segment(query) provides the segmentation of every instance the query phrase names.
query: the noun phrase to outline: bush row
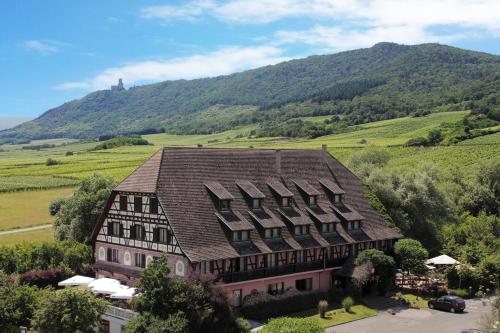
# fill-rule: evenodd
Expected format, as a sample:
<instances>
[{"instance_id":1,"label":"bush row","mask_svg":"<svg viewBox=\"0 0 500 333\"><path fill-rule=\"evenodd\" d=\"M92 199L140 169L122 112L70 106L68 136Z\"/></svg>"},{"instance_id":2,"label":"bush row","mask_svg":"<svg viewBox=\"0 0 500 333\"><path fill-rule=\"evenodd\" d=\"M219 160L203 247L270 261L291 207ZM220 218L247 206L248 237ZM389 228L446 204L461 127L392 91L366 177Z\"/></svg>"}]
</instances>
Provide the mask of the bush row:
<instances>
[{"instance_id":1,"label":"bush row","mask_svg":"<svg viewBox=\"0 0 500 333\"><path fill-rule=\"evenodd\" d=\"M58 268L69 269L76 272L81 272L87 269L93 262L93 255L92 248L87 245L70 241L61 241L63 242L45 243L37 243L39 244L28 243L18 244L14 246L0 246L0 270L7 274L23 273L36 270L46 270L50 268Z\"/></svg>"},{"instance_id":2,"label":"bush row","mask_svg":"<svg viewBox=\"0 0 500 333\"><path fill-rule=\"evenodd\" d=\"M290 289L281 294L273 295L266 293L257 293L247 296L244 300L241 311L244 317L259 320L280 316L294 312L305 310L316 307L319 301L328 299L328 293L316 291L307 291L301 292L295 289Z\"/></svg>"}]
</instances>

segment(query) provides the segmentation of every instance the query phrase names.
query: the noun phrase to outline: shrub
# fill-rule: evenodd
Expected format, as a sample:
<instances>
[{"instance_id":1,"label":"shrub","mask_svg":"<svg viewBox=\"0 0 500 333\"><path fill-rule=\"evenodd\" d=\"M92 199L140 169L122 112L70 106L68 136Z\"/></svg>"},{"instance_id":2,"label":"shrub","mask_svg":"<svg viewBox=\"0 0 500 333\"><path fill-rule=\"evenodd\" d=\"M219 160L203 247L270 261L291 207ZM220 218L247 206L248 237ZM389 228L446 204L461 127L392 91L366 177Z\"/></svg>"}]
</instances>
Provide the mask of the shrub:
<instances>
[{"instance_id":1,"label":"shrub","mask_svg":"<svg viewBox=\"0 0 500 333\"><path fill-rule=\"evenodd\" d=\"M240 317L236 319L236 324L238 328L241 333L248 333L251 331L251 327L250 323L244 318Z\"/></svg>"},{"instance_id":2,"label":"shrub","mask_svg":"<svg viewBox=\"0 0 500 333\"><path fill-rule=\"evenodd\" d=\"M56 287L58 283L63 280L67 277L66 273L60 268L50 268L52 269L31 271L23 273L19 276L19 280L20 284L24 284L33 285L41 288L45 287L50 286Z\"/></svg>"},{"instance_id":3,"label":"shrub","mask_svg":"<svg viewBox=\"0 0 500 333\"><path fill-rule=\"evenodd\" d=\"M350 312L353 305L353 299L350 297L345 297L342 302L342 306L346 312Z\"/></svg>"},{"instance_id":4,"label":"shrub","mask_svg":"<svg viewBox=\"0 0 500 333\"><path fill-rule=\"evenodd\" d=\"M328 302L325 300L321 300L318 304L318 312L321 318L325 318L325 315L328 310Z\"/></svg>"},{"instance_id":5,"label":"shrub","mask_svg":"<svg viewBox=\"0 0 500 333\"><path fill-rule=\"evenodd\" d=\"M294 318L284 317L271 320L262 330L259 331L262 333L323 333L324 331L320 325L316 320L309 318Z\"/></svg>"},{"instance_id":6,"label":"shrub","mask_svg":"<svg viewBox=\"0 0 500 333\"><path fill-rule=\"evenodd\" d=\"M60 162L54 159L50 158L48 158L45 163L46 166L51 166L61 164Z\"/></svg>"},{"instance_id":7,"label":"shrub","mask_svg":"<svg viewBox=\"0 0 500 333\"><path fill-rule=\"evenodd\" d=\"M71 156L75 154L71 151L67 151L65 154L65 156Z\"/></svg>"},{"instance_id":8,"label":"shrub","mask_svg":"<svg viewBox=\"0 0 500 333\"><path fill-rule=\"evenodd\" d=\"M453 295L464 298L468 298L471 297L468 290L466 289L453 289L455 290L450 290L449 293L451 295Z\"/></svg>"},{"instance_id":9,"label":"shrub","mask_svg":"<svg viewBox=\"0 0 500 333\"><path fill-rule=\"evenodd\" d=\"M267 293L258 293L245 297L241 310L242 315L247 318L262 320L269 318L282 316L289 313L296 312L316 307L320 300L327 299L327 293L316 291L301 292L295 289L291 289L281 294L275 295L271 295Z\"/></svg>"}]
</instances>

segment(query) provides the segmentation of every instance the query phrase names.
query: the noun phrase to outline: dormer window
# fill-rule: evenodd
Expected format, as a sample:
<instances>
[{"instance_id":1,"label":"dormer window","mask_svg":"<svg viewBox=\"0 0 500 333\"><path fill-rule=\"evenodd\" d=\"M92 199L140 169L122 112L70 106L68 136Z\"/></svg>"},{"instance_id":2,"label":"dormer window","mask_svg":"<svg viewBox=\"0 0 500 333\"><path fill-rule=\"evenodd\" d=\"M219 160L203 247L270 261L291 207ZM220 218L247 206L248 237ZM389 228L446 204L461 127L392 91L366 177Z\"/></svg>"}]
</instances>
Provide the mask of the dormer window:
<instances>
[{"instance_id":1,"label":"dormer window","mask_svg":"<svg viewBox=\"0 0 500 333\"><path fill-rule=\"evenodd\" d=\"M220 200L219 202L221 212L222 211L229 211L230 209L230 200Z\"/></svg>"},{"instance_id":2,"label":"dormer window","mask_svg":"<svg viewBox=\"0 0 500 333\"><path fill-rule=\"evenodd\" d=\"M335 195L334 196L334 203L341 203L342 201L342 195L337 194Z\"/></svg>"},{"instance_id":3,"label":"dormer window","mask_svg":"<svg viewBox=\"0 0 500 333\"><path fill-rule=\"evenodd\" d=\"M317 196L310 196L309 199L309 205L312 206L316 206L317 204Z\"/></svg>"},{"instance_id":4,"label":"dormer window","mask_svg":"<svg viewBox=\"0 0 500 333\"><path fill-rule=\"evenodd\" d=\"M232 240L236 242L241 241L245 241L249 240L249 231L247 230L244 230L240 231L233 231L232 234Z\"/></svg>"},{"instance_id":5,"label":"dormer window","mask_svg":"<svg viewBox=\"0 0 500 333\"><path fill-rule=\"evenodd\" d=\"M288 197L283 197L282 200L282 207L289 207L290 205L290 198Z\"/></svg>"},{"instance_id":6,"label":"dormer window","mask_svg":"<svg viewBox=\"0 0 500 333\"><path fill-rule=\"evenodd\" d=\"M360 222L358 221L349 221L348 224L348 230L356 230L360 229Z\"/></svg>"},{"instance_id":7,"label":"dormer window","mask_svg":"<svg viewBox=\"0 0 500 333\"><path fill-rule=\"evenodd\" d=\"M331 233L335 232L335 223L323 223L321 226L321 232L324 233Z\"/></svg>"},{"instance_id":8,"label":"dormer window","mask_svg":"<svg viewBox=\"0 0 500 333\"><path fill-rule=\"evenodd\" d=\"M281 236L281 232L280 228L266 228L264 234L264 238L269 239L276 238L280 238Z\"/></svg>"},{"instance_id":9,"label":"dormer window","mask_svg":"<svg viewBox=\"0 0 500 333\"><path fill-rule=\"evenodd\" d=\"M259 199L254 199L256 198L252 199L252 209L261 209L261 201L263 200Z\"/></svg>"},{"instance_id":10,"label":"dormer window","mask_svg":"<svg viewBox=\"0 0 500 333\"><path fill-rule=\"evenodd\" d=\"M303 225L301 226L295 226L294 231L294 232L296 236L300 236L309 234L309 226L307 225Z\"/></svg>"}]
</instances>

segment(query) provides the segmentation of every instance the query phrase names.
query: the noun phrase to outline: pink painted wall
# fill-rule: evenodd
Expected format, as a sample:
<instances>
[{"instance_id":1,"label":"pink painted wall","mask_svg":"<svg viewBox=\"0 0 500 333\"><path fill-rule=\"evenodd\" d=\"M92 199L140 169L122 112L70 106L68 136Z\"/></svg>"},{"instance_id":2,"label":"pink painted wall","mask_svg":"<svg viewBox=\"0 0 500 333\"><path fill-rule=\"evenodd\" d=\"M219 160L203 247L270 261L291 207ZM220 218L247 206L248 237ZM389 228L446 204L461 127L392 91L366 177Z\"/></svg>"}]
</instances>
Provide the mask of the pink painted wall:
<instances>
[{"instance_id":1,"label":"pink painted wall","mask_svg":"<svg viewBox=\"0 0 500 333\"><path fill-rule=\"evenodd\" d=\"M285 289L291 288L295 288L296 284L296 280L312 278L312 290L328 291L331 285L331 270L326 270L324 271L311 273L307 272L297 274L275 277L266 279L262 279L222 285L222 287L226 294L231 304L234 305L233 301L233 291L240 289L242 290L242 298L252 293L253 289L259 292L268 292L268 284L284 283Z\"/></svg>"},{"instance_id":2,"label":"pink painted wall","mask_svg":"<svg viewBox=\"0 0 500 333\"><path fill-rule=\"evenodd\" d=\"M95 247L95 254L96 262L108 263L110 266L115 265L119 265L139 272L144 269L135 266L135 253L139 253L152 257L157 257L162 255L162 252L130 247L121 245L96 242ZM181 262L184 268L184 276L186 277L191 274L191 268L186 258L182 256L172 254L168 254L167 259L172 275L179 275L177 270L179 261ZM106 259L106 253L103 260L99 255L100 248L104 248L106 252L107 248L118 249L118 257L119 263L108 262ZM111 274L111 272L106 272L99 270L96 274L108 277L112 277L124 281L130 280L126 276L118 273ZM124 257L127 251L130 255L130 265L126 265ZM128 282L132 283L136 281L131 280Z\"/></svg>"}]
</instances>

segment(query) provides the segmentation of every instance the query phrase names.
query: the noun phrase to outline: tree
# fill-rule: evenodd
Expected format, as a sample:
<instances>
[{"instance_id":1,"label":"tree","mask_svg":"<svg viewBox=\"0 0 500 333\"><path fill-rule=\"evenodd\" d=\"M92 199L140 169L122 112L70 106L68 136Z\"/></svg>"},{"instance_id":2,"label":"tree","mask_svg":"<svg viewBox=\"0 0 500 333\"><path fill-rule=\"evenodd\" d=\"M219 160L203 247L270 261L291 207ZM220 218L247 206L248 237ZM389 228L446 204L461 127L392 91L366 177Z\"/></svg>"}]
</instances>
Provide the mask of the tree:
<instances>
[{"instance_id":1,"label":"tree","mask_svg":"<svg viewBox=\"0 0 500 333\"><path fill-rule=\"evenodd\" d=\"M11 332L19 332L19 326L23 326L28 327L34 311L38 293L38 289L35 287L24 285L20 285L11 277L4 275L0 272L0 332L10 333Z\"/></svg>"},{"instance_id":2,"label":"tree","mask_svg":"<svg viewBox=\"0 0 500 333\"><path fill-rule=\"evenodd\" d=\"M410 238L406 238L397 241L394 246L394 250L398 258L399 264L402 269L409 271L416 274L423 274L426 270L425 261L428 257L428 252L422 245L419 241Z\"/></svg>"},{"instance_id":3,"label":"tree","mask_svg":"<svg viewBox=\"0 0 500 333\"><path fill-rule=\"evenodd\" d=\"M377 282L377 289L380 295L384 295L389 289L392 284L394 278L395 262L393 258L385 254L381 251L376 249L369 249L361 252L358 256L355 261L356 265L361 265L369 262L372 264L375 270L375 275L378 277Z\"/></svg>"},{"instance_id":4,"label":"tree","mask_svg":"<svg viewBox=\"0 0 500 333\"><path fill-rule=\"evenodd\" d=\"M134 303L142 318L127 326L127 332L148 332L141 329L147 322L152 322L163 327L170 327L175 324L178 329L184 329L184 332L201 332L212 333L221 332L236 333L245 331L238 323L229 306L225 295L220 288L214 285L212 280L197 278L188 280L169 276L170 271L166 256L162 256L150 264L142 274L137 286L138 292L142 294L134 299ZM182 325L183 321L187 322L187 326ZM163 323L159 321L168 321Z\"/></svg>"},{"instance_id":5,"label":"tree","mask_svg":"<svg viewBox=\"0 0 500 333\"><path fill-rule=\"evenodd\" d=\"M79 242L83 242L89 239L98 219L102 212L111 192L114 182L112 178L101 176L96 174L83 180L80 186L76 191L73 196L65 200L59 208L56 215L56 219L54 223L55 229L55 236L57 240L70 239ZM57 206L51 209L57 209Z\"/></svg>"},{"instance_id":6,"label":"tree","mask_svg":"<svg viewBox=\"0 0 500 333\"><path fill-rule=\"evenodd\" d=\"M157 316L151 314L147 312L145 312L134 317L128 322L124 328L123 333L183 333L187 332L188 325L188 321L184 315L180 313L171 315L166 319L162 319Z\"/></svg>"},{"instance_id":7,"label":"tree","mask_svg":"<svg viewBox=\"0 0 500 333\"><path fill-rule=\"evenodd\" d=\"M33 328L40 333L61 333L74 332L89 333L94 332L97 323L101 315L105 310L107 305L106 301L97 298L87 291L71 288L51 292L50 296L41 298L36 308L32 322Z\"/></svg>"},{"instance_id":8,"label":"tree","mask_svg":"<svg viewBox=\"0 0 500 333\"><path fill-rule=\"evenodd\" d=\"M432 146L437 145L443 140L443 136L442 131L438 129L434 129L429 132L427 138L428 144Z\"/></svg>"}]
</instances>

